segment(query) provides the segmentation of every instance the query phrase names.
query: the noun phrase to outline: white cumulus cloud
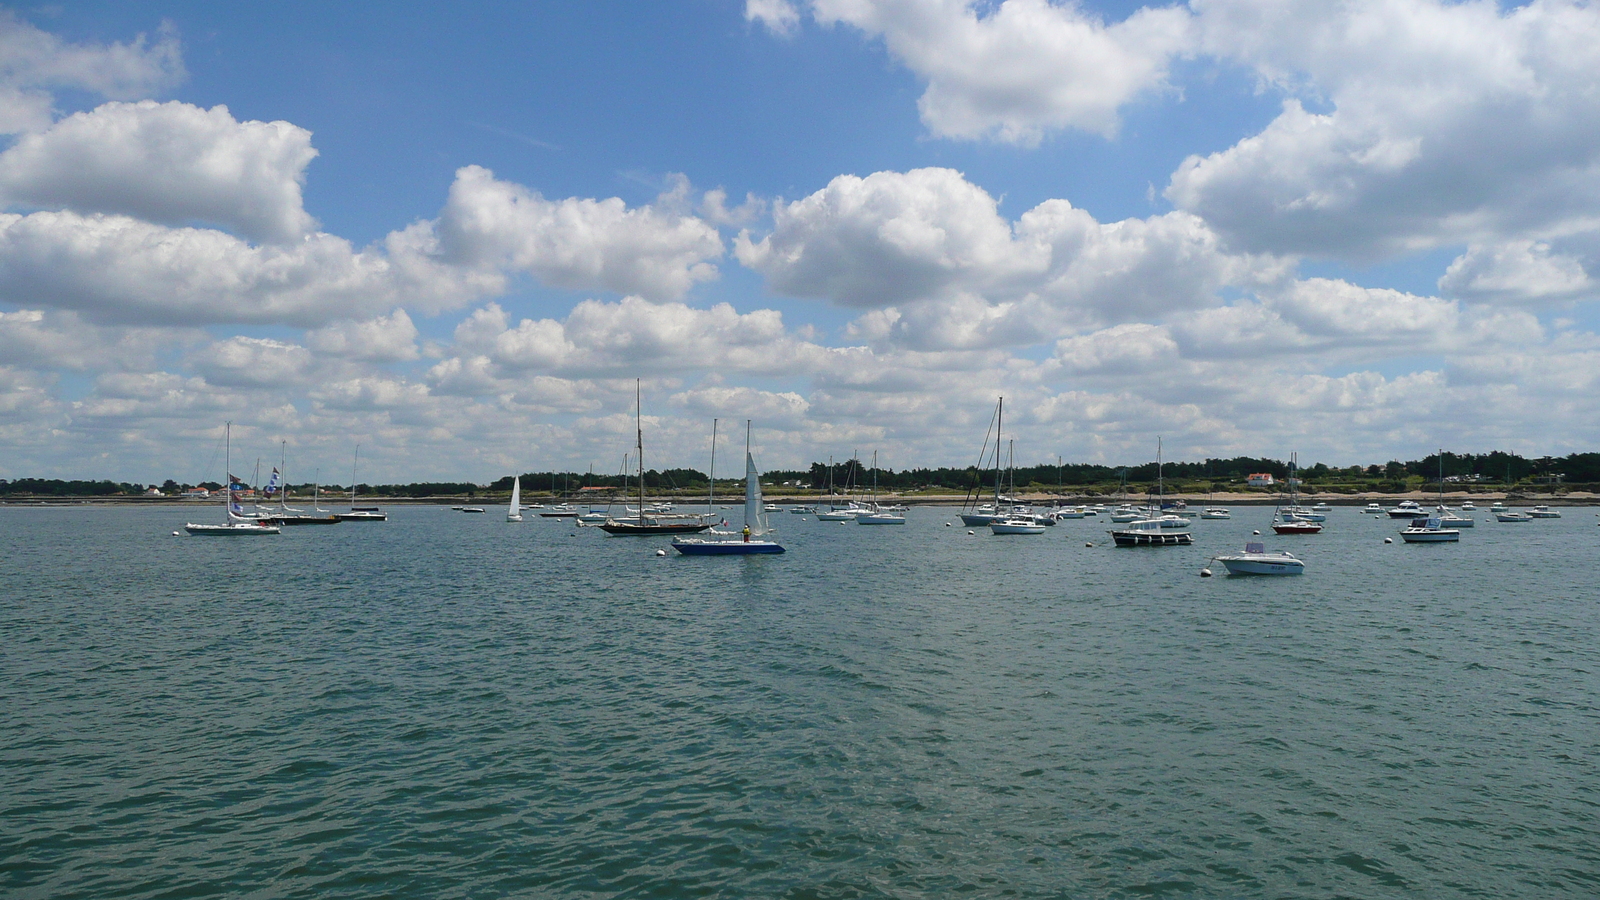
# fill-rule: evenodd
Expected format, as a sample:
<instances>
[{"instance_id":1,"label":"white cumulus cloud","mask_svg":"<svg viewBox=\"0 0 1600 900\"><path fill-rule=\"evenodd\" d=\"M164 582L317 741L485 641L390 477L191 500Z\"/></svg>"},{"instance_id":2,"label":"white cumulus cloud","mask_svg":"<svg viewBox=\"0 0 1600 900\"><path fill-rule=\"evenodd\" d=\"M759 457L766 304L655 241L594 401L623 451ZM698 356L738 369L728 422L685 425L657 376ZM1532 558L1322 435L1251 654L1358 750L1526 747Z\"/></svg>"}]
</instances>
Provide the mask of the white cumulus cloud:
<instances>
[{"instance_id":1,"label":"white cumulus cloud","mask_svg":"<svg viewBox=\"0 0 1600 900\"><path fill-rule=\"evenodd\" d=\"M207 110L185 103L144 101L136 103L111 103L67 117L42 132L25 135L0 155L0 203L66 209L82 213L113 213L174 226L202 223L217 225L256 241L290 242L310 232L315 224L301 205L305 168L318 153L311 145L311 133L287 122L236 121L223 105Z\"/></svg>"},{"instance_id":2,"label":"white cumulus cloud","mask_svg":"<svg viewBox=\"0 0 1600 900\"><path fill-rule=\"evenodd\" d=\"M68 43L19 19L13 11L0 9L0 133L9 134L45 129L53 119L54 89L80 90L112 99L137 99L178 84L185 76L177 35L165 27L153 43L142 33L129 42L101 45Z\"/></svg>"},{"instance_id":3,"label":"white cumulus cloud","mask_svg":"<svg viewBox=\"0 0 1600 900\"><path fill-rule=\"evenodd\" d=\"M715 228L698 218L651 206L629 209L620 198L548 200L523 186L496 179L491 171L476 165L459 169L437 226L445 258L466 265L500 267L530 272L547 284L578 289L599 288L657 299L678 298L697 282L713 279L718 273L711 262L723 253L722 239Z\"/></svg>"}]
</instances>

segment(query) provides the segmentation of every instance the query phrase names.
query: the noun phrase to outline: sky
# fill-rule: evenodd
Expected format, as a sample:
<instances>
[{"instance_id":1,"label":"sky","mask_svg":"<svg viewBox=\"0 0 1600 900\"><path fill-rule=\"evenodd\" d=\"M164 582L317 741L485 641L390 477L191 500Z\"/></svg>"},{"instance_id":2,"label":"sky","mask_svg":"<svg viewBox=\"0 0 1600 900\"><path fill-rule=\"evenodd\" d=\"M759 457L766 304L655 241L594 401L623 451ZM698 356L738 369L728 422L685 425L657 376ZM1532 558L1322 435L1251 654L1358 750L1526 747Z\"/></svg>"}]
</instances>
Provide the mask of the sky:
<instances>
[{"instance_id":1,"label":"sky","mask_svg":"<svg viewBox=\"0 0 1600 900\"><path fill-rule=\"evenodd\" d=\"M488 481L519 471L619 471L635 440L635 379L641 386L647 466L705 468L716 418L722 459L736 459L744 419L764 469L877 453L885 468L975 464L999 396L1017 461L1137 464L1154 459L1260 456L1342 465L1501 449L1539 457L1600 448L1600 4L1396 0L1200 0L1166 5L1030 0L685 0L676 3L154 3L0 6L0 477L220 480L219 441L229 421L235 471L262 457L300 481L347 471L360 444L363 482Z\"/></svg>"}]
</instances>

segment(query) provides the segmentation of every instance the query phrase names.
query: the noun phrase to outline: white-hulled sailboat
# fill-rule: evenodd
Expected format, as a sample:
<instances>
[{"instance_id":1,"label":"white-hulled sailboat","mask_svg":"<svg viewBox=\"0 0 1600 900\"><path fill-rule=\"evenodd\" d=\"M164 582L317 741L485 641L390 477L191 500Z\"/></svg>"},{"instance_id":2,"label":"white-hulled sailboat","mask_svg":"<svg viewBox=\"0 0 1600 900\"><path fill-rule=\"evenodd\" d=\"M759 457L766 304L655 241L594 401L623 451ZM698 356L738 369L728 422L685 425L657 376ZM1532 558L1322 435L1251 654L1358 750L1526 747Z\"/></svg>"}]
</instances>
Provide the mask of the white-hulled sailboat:
<instances>
[{"instance_id":1,"label":"white-hulled sailboat","mask_svg":"<svg viewBox=\"0 0 1600 900\"><path fill-rule=\"evenodd\" d=\"M686 555L740 555L785 553L785 548L776 542L761 538L772 532L766 516L759 478L750 449L750 423L747 419L746 481L744 510L745 520L744 528L737 534L724 534L716 532L704 537L678 537L673 540L673 548Z\"/></svg>"},{"instance_id":2,"label":"white-hulled sailboat","mask_svg":"<svg viewBox=\"0 0 1600 900\"><path fill-rule=\"evenodd\" d=\"M231 421L225 424L225 473L227 484L223 490L226 524L208 524L186 523L185 528L190 535L217 536L245 536L271 534L280 534L280 528L242 515L242 509L237 502L234 490L236 482L230 471L231 465Z\"/></svg>"},{"instance_id":3,"label":"white-hulled sailboat","mask_svg":"<svg viewBox=\"0 0 1600 900\"><path fill-rule=\"evenodd\" d=\"M511 495L509 506L506 518L507 522L522 522L523 518L520 509L520 475L514 477L513 489Z\"/></svg>"}]
</instances>

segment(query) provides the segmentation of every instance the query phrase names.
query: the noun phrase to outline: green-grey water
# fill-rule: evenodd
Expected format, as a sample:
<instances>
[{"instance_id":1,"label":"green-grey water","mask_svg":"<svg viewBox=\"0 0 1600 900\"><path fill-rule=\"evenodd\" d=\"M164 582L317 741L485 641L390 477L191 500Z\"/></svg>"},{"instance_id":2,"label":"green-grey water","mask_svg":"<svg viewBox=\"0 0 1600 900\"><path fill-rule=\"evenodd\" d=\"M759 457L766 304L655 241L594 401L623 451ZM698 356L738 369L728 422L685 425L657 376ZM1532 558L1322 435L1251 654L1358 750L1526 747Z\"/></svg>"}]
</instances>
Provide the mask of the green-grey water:
<instances>
[{"instance_id":1,"label":"green-grey water","mask_svg":"<svg viewBox=\"0 0 1600 900\"><path fill-rule=\"evenodd\" d=\"M0 507L0 895L17 898L342 897L1592 897L1600 893L1600 589L1594 510L1515 526L1480 520L1456 545L1383 544L1396 524L1337 509L1322 536L1265 540L1300 552L1309 569L1301 578L1198 578L1207 559L1266 529L1267 511L1238 509L1232 522L1195 522L1195 548L1113 549L1097 520L1066 521L1041 537L969 535L949 510L914 509L905 528L837 525L777 516L789 554L746 558L656 557L665 540L614 537L553 522L399 507L388 523L288 529L278 538L224 539L173 536L193 509Z\"/></svg>"}]
</instances>

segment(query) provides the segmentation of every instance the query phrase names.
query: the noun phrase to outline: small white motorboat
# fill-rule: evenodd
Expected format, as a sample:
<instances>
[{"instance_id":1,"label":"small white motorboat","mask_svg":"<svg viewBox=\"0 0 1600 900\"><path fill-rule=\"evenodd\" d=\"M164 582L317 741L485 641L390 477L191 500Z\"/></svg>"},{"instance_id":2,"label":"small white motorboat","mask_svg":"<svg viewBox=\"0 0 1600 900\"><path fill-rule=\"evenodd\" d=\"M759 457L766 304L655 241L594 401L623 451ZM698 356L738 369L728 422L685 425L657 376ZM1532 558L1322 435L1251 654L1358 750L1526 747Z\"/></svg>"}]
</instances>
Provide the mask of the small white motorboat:
<instances>
[{"instance_id":1,"label":"small white motorboat","mask_svg":"<svg viewBox=\"0 0 1600 900\"><path fill-rule=\"evenodd\" d=\"M1304 563L1288 551L1267 552L1263 543L1257 542L1247 542L1242 553L1220 555L1214 558L1226 567L1230 575L1298 575L1304 573Z\"/></svg>"},{"instance_id":2,"label":"small white motorboat","mask_svg":"<svg viewBox=\"0 0 1600 900\"><path fill-rule=\"evenodd\" d=\"M1528 510L1528 515L1535 519L1546 518L1561 518L1561 512L1553 510L1546 505L1537 505Z\"/></svg>"},{"instance_id":3,"label":"small white motorboat","mask_svg":"<svg viewBox=\"0 0 1600 900\"><path fill-rule=\"evenodd\" d=\"M1402 540L1409 543L1459 542L1460 534L1458 529L1444 528L1438 516L1414 519L1411 525L1401 531Z\"/></svg>"},{"instance_id":4,"label":"small white motorboat","mask_svg":"<svg viewBox=\"0 0 1600 900\"><path fill-rule=\"evenodd\" d=\"M1231 519L1231 511L1225 508L1215 507L1206 507L1200 514L1199 518L1203 520L1226 520Z\"/></svg>"},{"instance_id":5,"label":"small white motorboat","mask_svg":"<svg viewBox=\"0 0 1600 900\"><path fill-rule=\"evenodd\" d=\"M1526 513L1520 512L1513 510L1504 510L1495 512L1497 521L1503 523L1513 523L1528 522L1532 521L1534 517Z\"/></svg>"},{"instance_id":6,"label":"small white motorboat","mask_svg":"<svg viewBox=\"0 0 1600 900\"><path fill-rule=\"evenodd\" d=\"M1045 531L1045 525L1039 523L1031 516L1012 516L990 522L990 527L993 534L998 535L1042 535Z\"/></svg>"},{"instance_id":7,"label":"small white motorboat","mask_svg":"<svg viewBox=\"0 0 1600 900\"><path fill-rule=\"evenodd\" d=\"M1421 508L1420 504L1413 500L1405 500L1400 502L1393 508L1387 511L1388 517L1408 520L1426 516L1426 511Z\"/></svg>"},{"instance_id":8,"label":"small white motorboat","mask_svg":"<svg viewBox=\"0 0 1600 900\"><path fill-rule=\"evenodd\" d=\"M1385 511L1377 502L1373 502L1367 504L1363 511L1364 513L1378 515L1383 515Z\"/></svg>"},{"instance_id":9,"label":"small white motorboat","mask_svg":"<svg viewBox=\"0 0 1600 900\"><path fill-rule=\"evenodd\" d=\"M1472 501L1468 500L1463 502L1460 509L1467 511L1473 511L1478 509Z\"/></svg>"},{"instance_id":10,"label":"small white motorboat","mask_svg":"<svg viewBox=\"0 0 1600 900\"><path fill-rule=\"evenodd\" d=\"M1506 506L1502 501L1495 501L1490 508L1490 512L1500 512L1508 510Z\"/></svg>"}]
</instances>

